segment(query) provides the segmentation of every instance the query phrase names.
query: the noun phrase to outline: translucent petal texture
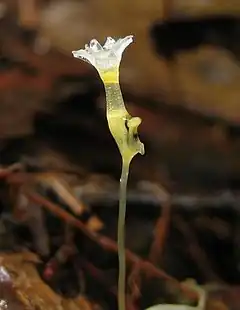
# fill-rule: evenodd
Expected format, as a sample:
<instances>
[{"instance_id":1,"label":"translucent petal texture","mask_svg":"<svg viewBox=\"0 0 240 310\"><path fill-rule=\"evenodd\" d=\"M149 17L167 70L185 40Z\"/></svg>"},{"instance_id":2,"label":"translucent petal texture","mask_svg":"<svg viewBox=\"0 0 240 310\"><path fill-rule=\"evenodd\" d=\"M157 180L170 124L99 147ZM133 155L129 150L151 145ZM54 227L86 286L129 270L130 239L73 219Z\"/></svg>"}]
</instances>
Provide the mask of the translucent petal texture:
<instances>
[{"instance_id":1,"label":"translucent petal texture","mask_svg":"<svg viewBox=\"0 0 240 310\"><path fill-rule=\"evenodd\" d=\"M115 43L116 42L113 38L109 37L107 37L106 41L103 47L105 48L103 49L111 49Z\"/></svg>"},{"instance_id":2,"label":"translucent petal texture","mask_svg":"<svg viewBox=\"0 0 240 310\"><path fill-rule=\"evenodd\" d=\"M85 49L81 49L77 51L72 52L74 57L79 58L91 64L100 72L111 70L119 67L121 61L122 55L127 46L133 42L133 37L134 36L130 35L123 38L116 40L108 36L105 43L103 46L95 39L90 41L89 45L85 45Z\"/></svg>"}]
</instances>

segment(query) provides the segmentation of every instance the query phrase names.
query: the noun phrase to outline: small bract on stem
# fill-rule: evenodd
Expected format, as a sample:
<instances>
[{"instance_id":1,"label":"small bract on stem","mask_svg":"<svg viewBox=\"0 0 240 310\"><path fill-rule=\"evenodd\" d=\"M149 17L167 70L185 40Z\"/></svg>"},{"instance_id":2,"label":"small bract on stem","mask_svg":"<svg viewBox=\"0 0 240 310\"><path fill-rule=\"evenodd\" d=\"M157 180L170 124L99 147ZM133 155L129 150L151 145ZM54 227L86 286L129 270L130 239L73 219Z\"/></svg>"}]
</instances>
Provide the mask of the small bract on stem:
<instances>
[{"instance_id":1,"label":"small bract on stem","mask_svg":"<svg viewBox=\"0 0 240 310\"><path fill-rule=\"evenodd\" d=\"M133 42L133 35L115 40L109 36L102 47L96 39L91 40L89 45L85 45L85 49L78 50L73 52L74 57L79 58L93 65L98 72L104 84L106 95L106 99L107 107L106 111L109 128L112 135L116 142L122 157L122 170L120 182L119 214L118 221L118 244L119 266L118 297L118 306L119 310L125 310L125 284L126 280L125 251L125 223L126 205L127 187L129 168L132 159L137 153L144 154L144 146L139 139L138 134L138 127L142 120L138 117L132 117L128 112L125 106L122 95L119 83L119 68L123 53L127 46Z\"/></svg>"}]
</instances>

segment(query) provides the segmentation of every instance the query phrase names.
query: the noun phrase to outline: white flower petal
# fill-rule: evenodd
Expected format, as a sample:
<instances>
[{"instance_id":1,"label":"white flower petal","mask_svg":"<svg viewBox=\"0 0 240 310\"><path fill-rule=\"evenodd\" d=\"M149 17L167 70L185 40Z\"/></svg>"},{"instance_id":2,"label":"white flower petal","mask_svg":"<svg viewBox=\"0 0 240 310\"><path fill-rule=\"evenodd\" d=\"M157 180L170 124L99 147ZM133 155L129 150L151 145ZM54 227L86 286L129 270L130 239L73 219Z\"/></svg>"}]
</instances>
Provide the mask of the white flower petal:
<instances>
[{"instance_id":1,"label":"white flower petal","mask_svg":"<svg viewBox=\"0 0 240 310\"><path fill-rule=\"evenodd\" d=\"M95 65L95 61L94 56L89 53L85 50L83 49L81 49L77 51L73 51L72 53L75 58L78 58L93 65L93 66Z\"/></svg>"},{"instance_id":2,"label":"white flower petal","mask_svg":"<svg viewBox=\"0 0 240 310\"><path fill-rule=\"evenodd\" d=\"M130 35L122 39L120 39L114 44L113 48L112 48L115 53L118 57L121 57L123 53L127 46L129 46L133 41L133 35Z\"/></svg>"},{"instance_id":3,"label":"white flower petal","mask_svg":"<svg viewBox=\"0 0 240 310\"><path fill-rule=\"evenodd\" d=\"M133 40L133 36L131 35L124 38L122 38L116 41L111 37L107 37L106 41L102 48L101 44L95 39L92 39L89 45L85 44L85 50L83 49L73 52L73 57L79 58L92 64L99 72L104 71L111 70L119 67L122 58L122 54L126 48Z\"/></svg>"},{"instance_id":4,"label":"white flower petal","mask_svg":"<svg viewBox=\"0 0 240 310\"><path fill-rule=\"evenodd\" d=\"M90 50L91 48L93 52L102 51L103 49L103 48L100 44L96 39L92 39L90 42Z\"/></svg>"},{"instance_id":5,"label":"white flower petal","mask_svg":"<svg viewBox=\"0 0 240 310\"><path fill-rule=\"evenodd\" d=\"M112 49L112 48L114 45L116 41L111 37L107 37L106 41L103 47L104 49L108 49L108 50Z\"/></svg>"}]
</instances>

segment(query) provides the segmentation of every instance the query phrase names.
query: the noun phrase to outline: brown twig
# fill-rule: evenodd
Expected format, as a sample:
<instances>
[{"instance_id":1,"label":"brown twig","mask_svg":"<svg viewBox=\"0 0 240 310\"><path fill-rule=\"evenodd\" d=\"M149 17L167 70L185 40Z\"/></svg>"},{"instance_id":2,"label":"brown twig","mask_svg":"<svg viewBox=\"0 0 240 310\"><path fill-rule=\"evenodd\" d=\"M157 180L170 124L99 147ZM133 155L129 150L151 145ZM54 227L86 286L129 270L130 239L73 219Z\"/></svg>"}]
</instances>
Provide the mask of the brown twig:
<instances>
[{"instance_id":1,"label":"brown twig","mask_svg":"<svg viewBox=\"0 0 240 310\"><path fill-rule=\"evenodd\" d=\"M162 213L158 219L155 228L154 235L154 239L151 248L149 257L150 261L154 263L155 264L159 264L164 249L164 245L166 240L169 226L170 219L170 215L171 207L170 203L164 203L162 207Z\"/></svg>"},{"instance_id":2,"label":"brown twig","mask_svg":"<svg viewBox=\"0 0 240 310\"><path fill-rule=\"evenodd\" d=\"M38 205L43 207L57 216L61 218L66 222L75 227L81 230L87 237L95 242L101 246L106 250L114 252L117 252L118 248L116 243L110 239L104 236L89 231L82 222L61 208L57 205L47 200L39 194L30 192L25 192L26 195L30 201L32 201ZM140 268L150 275L170 281L174 282L177 286L181 288L190 298L194 299L198 299L198 294L191 289L181 284L174 278L169 275L162 270L154 266L151 262L143 260L139 257L130 251L126 249L126 257L127 261L133 264L138 264Z\"/></svg>"},{"instance_id":3,"label":"brown twig","mask_svg":"<svg viewBox=\"0 0 240 310\"><path fill-rule=\"evenodd\" d=\"M128 285L130 288L130 294L129 298L132 302L133 303L137 301L141 295L141 286L140 269L138 264L132 267L132 270L129 276L128 277Z\"/></svg>"},{"instance_id":4,"label":"brown twig","mask_svg":"<svg viewBox=\"0 0 240 310\"><path fill-rule=\"evenodd\" d=\"M145 181L145 185L149 189L158 200L160 205L162 206L161 210L162 210L161 214L158 219L155 228L154 232L154 236L149 256L150 261L154 263L156 265L158 265L160 261L159 260L162 254L164 248L164 244L167 236L170 220L171 207L170 196L166 189L161 186L161 185L153 183L147 182L147 185Z\"/></svg>"},{"instance_id":5,"label":"brown twig","mask_svg":"<svg viewBox=\"0 0 240 310\"><path fill-rule=\"evenodd\" d=\"M78 176L82 178L83 177L83 173L69 170L54 170L54 169L44 172L46 171L38 172L14 172L10 171L7 169L4 169L0 170L0 178L3 177L1 178L7 177L7 182L13 184L23 184L27 182L31 181L37 177L40 176L44 177L45 174L47 176L52 175L63 175L65 174Z\"/></svg>"}]
</instances>

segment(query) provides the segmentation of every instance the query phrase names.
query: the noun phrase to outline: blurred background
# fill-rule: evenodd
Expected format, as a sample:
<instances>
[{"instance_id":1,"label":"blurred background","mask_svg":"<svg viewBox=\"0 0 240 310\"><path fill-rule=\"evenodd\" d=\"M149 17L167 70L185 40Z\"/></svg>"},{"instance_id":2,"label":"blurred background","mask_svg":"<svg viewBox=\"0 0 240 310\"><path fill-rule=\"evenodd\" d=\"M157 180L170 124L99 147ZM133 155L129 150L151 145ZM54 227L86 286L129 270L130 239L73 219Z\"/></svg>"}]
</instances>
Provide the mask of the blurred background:
<instances>
[{"instance_id":1,"label":"blurred background","mask_svg":"<svg viewBox=\"0 0 240 310\"><path fill-rule=\"evenodd\" d=\"M102 234L114 247L116 239L118 185L121 169L120 155L108 129L105 113L105 94L100 78L93 67L72 57L72 50L80 49L94 37L102 44L108 35L116 39L133 33L135 41L124 53L120 69L120 80L125 102L130 113L141 117L140 136L145 145L146 155L135 157L130 170L127 226L127 247L142 259L147 259L156 270L148 275L140 267L130 268L128 278L135 278L129 292L129 309L141 309L157 303L182 300L168 283L174 281L157 273L160 267L179 282L192 278L203 285L211 283L228 287L226 295L217 295L217 301L208 309L240 309L240 301L235 298L240 279L239 265L240 261L239 241L240 173L240 0L130 0L101 1L91 0L0 0L0 147L1 181L0 197L1 207L1 253L12 273L22 269L23 252L29 251L42 260L38 265L39 286L45 285L41 297L42 305L37 297L32 309L46 309L53 300L52 309L60 302L63 309L116 308L116 296L112 287L116 286L117 266L117 255L110 255L99 239L89 238L88 232ZM26 305L19 295L14 302L9 284L0 297L14 305L11 309L25 309ZM53 259L60 267L55 280L43 278L48 266L53 276L55 268L49 266ZM78 220L74 229L69 228L69 215ZM22 271L31 283L36 267L30 272ZM95 281L102 287L105 280L104 289L96 295ZM34 292L24 291L27 300L35 298ZM52 209L48 202L58 203L58 209ZM72 306L64 298L75 298ZM145 278L141 285L139 277ZM63 215L60 209L68 213ZM50 298L48 294L57 294Z\"/></svg>"}]
</instances>

